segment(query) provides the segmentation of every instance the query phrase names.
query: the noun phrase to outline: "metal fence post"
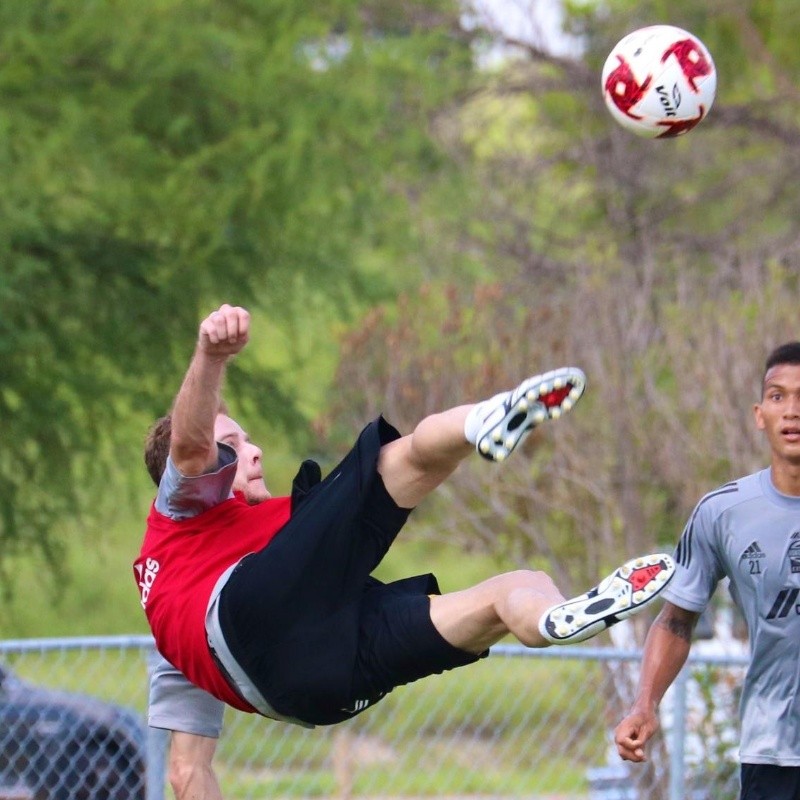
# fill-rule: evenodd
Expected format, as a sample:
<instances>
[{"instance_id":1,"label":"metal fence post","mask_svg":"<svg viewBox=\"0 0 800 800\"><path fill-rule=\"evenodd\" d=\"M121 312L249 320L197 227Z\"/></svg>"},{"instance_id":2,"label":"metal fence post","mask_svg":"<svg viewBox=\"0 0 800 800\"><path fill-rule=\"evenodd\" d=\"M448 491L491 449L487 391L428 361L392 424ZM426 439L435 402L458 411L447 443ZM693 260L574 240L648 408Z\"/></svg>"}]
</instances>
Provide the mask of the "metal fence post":
<instances>
[{"instance_id":1,"label":"metal fence post","mask_svg":"<svg viewBox=\"0 0 800 800\"><path fill-rule=\"evenodd\" d=\"M148 726L147 733L146 756L147 760L146 773L146 800L165 800L164 792L166 776L166 764L169 739L169 731L153 728ZM152 672L158 659L158 651L152 650L148 655L148 687Z\"/></svg>"},{"instance_id":2,"label":"metal fence post","mask_svg":"<svg viewBox=\"0 0 800 800\"><path fill-rule=\"evenodd\" d=\"M672 727L670 739L670 775L669 796L670 800L686 800L685 789L685 729L687 718L687 687L689 675L689 668L685 665L674 682Z\"/></svg>"},{"instance_id":3,"label":"metal fence post","mask_svg":"<svg viewBox=\"0 0 800 800\"><path fill-rule=\"evenodd\" d=\"M147 767L146 800L165 800L164 790L166 775L166 754L169 735L167 731L148 727L147 740Z\"/></svg>"}]
</instances>

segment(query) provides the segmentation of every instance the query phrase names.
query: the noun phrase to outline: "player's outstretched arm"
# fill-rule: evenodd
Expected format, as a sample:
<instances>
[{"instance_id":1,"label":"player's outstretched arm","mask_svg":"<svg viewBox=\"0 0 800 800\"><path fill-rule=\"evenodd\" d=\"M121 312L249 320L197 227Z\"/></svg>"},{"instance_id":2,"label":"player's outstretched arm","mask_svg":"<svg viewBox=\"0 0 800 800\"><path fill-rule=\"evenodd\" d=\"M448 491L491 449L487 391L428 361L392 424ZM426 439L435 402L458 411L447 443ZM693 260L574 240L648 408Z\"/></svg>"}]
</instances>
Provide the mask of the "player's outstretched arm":
<instances>
[{"instance_id":1,"label":"player's outstretched arm","mask_svg":"<svg viewBox=\"0 0 800 800\"><path fill-rule=\"evenodd\" d=\"M657 709L662 697L678 675L688 656L691 644L692 633L699 617L698 613L685 610L667 601L649 631L645 645L637 696L628 714L618 725L615 731L615 742L621 759L636 762L646 761L645 746L659 727Z\"/></svg>"},{"instance_id":2,"label":"player's outstretched arm","mask_svg":"<svg viewBox=\"0 0 800 800\"><path fill-rule=\"evenodd\" d=\"M171 737L169 761L169 781L174 793L176 800L222 800L222 794L212 764L213 757L216 749L217 739L175 731Z\"/></svg>"},{"instance_id":3,"label":"player's outstretched arm","mask_svg":"<svg viewBox=\"0 0 800 800\"><path fill-rule=\"evenodd\" d=\"M224 304L203 320L199 328L198 339L193 357L173 406L170 454L175 465L184 476L200 475L217 463L217 447L214 437L214 422L221 404L221 392L226 362L246 345L249 338L250 316L245 309Z\"/></svg>"}]
</instances>

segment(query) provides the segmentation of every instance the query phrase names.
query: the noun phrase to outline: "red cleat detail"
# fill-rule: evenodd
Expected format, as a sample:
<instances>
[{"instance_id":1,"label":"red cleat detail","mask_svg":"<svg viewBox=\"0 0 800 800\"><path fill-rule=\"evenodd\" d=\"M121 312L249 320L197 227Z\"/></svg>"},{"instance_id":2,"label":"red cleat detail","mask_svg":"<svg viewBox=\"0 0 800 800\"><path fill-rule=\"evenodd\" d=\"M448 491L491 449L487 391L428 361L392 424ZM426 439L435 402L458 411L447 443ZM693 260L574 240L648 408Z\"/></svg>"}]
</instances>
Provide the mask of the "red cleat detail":
<instances>
[{"instance_id":1,"label":"red cleat detail","mask_svg":"<svg viewBox=\"0 0 800 800\"><path fill-rule=\"evenodd\" d=\"M661 564L657 564L635 569L627 579L635 591L639 591L643 588L661 572L663 568Z\"/></svg>"},{"instance_id":2,"label":"red cleat detail","mask_svg":"<svg viewBox=\"0 0 800 800\"><path fill-rule=\"evenodd\" d=\"M539 397L539 401L544 404L547 408L551 408L560 406L569 394L573 387L572 383L560 389L554 390Z\"/></svg>"}]
</instances>

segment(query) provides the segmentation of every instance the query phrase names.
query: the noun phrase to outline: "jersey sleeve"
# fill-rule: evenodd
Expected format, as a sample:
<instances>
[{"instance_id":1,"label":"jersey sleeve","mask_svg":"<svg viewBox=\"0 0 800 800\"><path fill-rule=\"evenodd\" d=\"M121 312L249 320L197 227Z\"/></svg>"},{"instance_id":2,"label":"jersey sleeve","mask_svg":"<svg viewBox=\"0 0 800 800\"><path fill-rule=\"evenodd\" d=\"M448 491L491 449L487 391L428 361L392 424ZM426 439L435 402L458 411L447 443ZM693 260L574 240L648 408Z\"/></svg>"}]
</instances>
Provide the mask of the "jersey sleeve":
<instances>
[{"instance_id":1,"label":"jersey sleeve","mask_svg":"<svg viewBox=\"0 0 800 800\"><path fill-rule=\"evenodd\" d=\"M713 505L704 498L695 508L685 527L675 551L676 573L662 594L664 599L686 610L701 613L707 605L724 573L718 553L715 522L716 516Z\"/></svg>"},{"instance_id":2,"label":"jersey sleeve","mask_svg":"<svg viewBox=\"0 0 800 800\"><path fill-rule=\"evenodd\" d=\"M184 476L176 467L171 457L167 458L166 468L160 482L155 504L156 511L176 521L196 516L231 497L231 491L237 468L237 459L235 451L229 445L218 443L218 463L212 471L196 476Z\"/></svg>"},{"instance_id":3,"label":"jersey sleeve","mask_svg":"<svg viewBox=\"0 0 800 800\"><path fill-rule=\"evenodd\" d=\"M176 668L160 655L151 673L149 692L148 723L150 727L198 735L218 739L222 729L224 706L222 702L203 690L195 686Z\"/></svg>"}]
</instances>

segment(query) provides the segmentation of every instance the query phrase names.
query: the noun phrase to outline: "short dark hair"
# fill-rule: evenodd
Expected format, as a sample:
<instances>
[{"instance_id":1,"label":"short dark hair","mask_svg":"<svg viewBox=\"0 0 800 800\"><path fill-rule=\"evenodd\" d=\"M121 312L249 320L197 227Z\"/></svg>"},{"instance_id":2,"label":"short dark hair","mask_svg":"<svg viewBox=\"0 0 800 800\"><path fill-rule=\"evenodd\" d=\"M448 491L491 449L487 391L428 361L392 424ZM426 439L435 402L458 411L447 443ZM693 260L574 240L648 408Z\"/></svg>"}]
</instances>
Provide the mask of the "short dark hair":
<instances>
[{"instance_id":1,"label":"short dark hair","mask_svg":"<svg viewBox=\"0 0 800 800\"><path fill-rule=\"evenodd\" d=\"M800 365L800 341L790 341L775 348L767 357L762 378L762 387L768 373L774 366L786 364Z\"/></svg>"},{"instance_id":2,"label":"short dark hair","mask_svg":"<svg viewBox=\"0 0 800 800\"><path fill-rule=\"evenodd\" d=\"M171 415L167 414L159 419L153 424L148 432L145 443L144 458L145 464L152 481L158 486L165 469L170 447L171 429Z\"/></svg>"},{"instance_id":3,"label":"short dark hair","mask_svg":"<svg viewBox=\"0 0 800 800\"><path fill-rule=\"evenodd\" d=\"M147 470L151 478L157 487L166 468L166 464L170 449L172 422L171 413L156 420L149 430L145 442L144 459ZM216 414L228 415L228 406L221 400Z\"/></svg>"}]
</instances>

